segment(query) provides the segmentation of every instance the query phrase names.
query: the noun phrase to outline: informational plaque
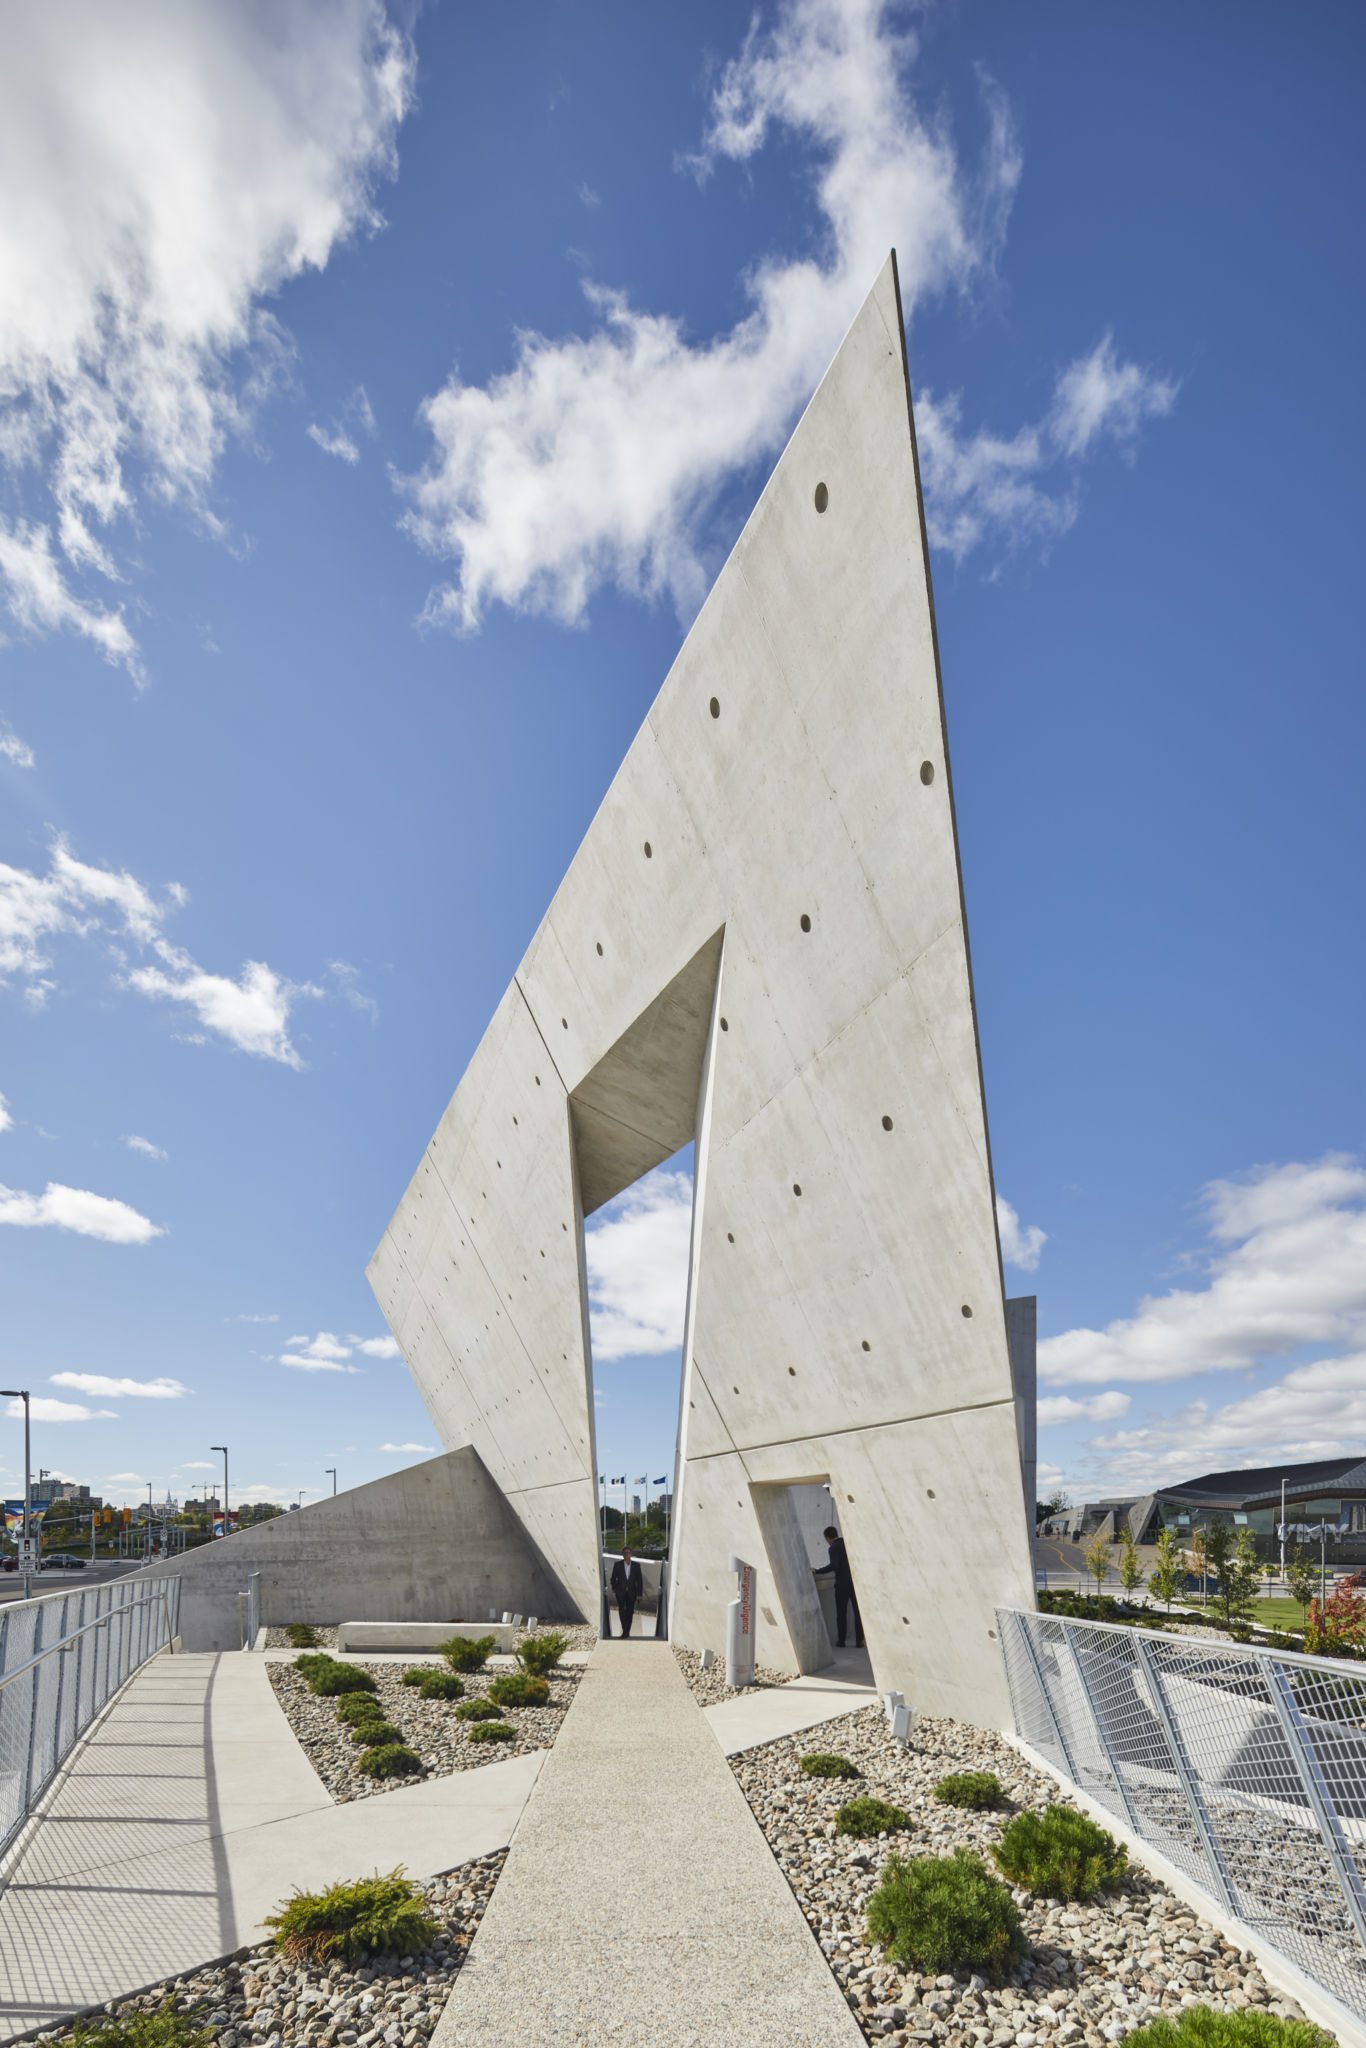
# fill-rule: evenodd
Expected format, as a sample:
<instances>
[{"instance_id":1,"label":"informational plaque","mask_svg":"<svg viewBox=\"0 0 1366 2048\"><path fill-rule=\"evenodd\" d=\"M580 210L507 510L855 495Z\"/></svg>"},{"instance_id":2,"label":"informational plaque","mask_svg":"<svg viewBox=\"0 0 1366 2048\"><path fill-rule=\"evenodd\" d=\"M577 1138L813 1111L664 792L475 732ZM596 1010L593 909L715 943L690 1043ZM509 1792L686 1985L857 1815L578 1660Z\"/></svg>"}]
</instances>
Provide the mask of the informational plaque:
<instances>
[{"instance_id":1,"label":"informational plaque","mask_svg":"<svg viewBox=\"0 0 1366 2048\"><path fill-rule=\"evenodd\" d=\"M753 1682L755 1670L755 1567L732 1555L728 1568L738 1575L738 1597L727 1606L726 1679L728 1687L746 1686Z\"/></svg>"}]
</instances>

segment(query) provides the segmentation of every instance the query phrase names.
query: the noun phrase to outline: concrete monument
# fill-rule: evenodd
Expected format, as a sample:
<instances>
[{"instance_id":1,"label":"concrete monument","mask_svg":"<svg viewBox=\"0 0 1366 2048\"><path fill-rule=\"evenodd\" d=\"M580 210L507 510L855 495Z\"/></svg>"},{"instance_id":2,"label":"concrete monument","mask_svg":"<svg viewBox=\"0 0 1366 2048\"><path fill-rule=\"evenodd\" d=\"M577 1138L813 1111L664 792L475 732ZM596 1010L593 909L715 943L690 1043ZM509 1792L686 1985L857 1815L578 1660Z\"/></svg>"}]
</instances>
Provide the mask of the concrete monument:
<instances>
[{"instance_id":1,"label":"concrete monument","mask_svg":"<svg viewBox=\"0 0 1366 2048\"><path fill-rule=\"evenodd\" d=\"M832 1658L793 1488L829 1484L849 1553L875 1673L920 1710L1005 1726L1009 1715L992 1607L1032 1604L1031 1501L1026 1507L899 290L890 258L800 422L638 734L438 1127L369 1268L374 1291L448 1451L471 1445L571 1606L595 1619L600 1605L594 1437L583 1219L693 1139L695 1186L671 1571L671 1634L696 1649L722 1644L733 1555L759 1569L756 1653L761 1664L809 1671Z\"/></svg>"}]
</instances>

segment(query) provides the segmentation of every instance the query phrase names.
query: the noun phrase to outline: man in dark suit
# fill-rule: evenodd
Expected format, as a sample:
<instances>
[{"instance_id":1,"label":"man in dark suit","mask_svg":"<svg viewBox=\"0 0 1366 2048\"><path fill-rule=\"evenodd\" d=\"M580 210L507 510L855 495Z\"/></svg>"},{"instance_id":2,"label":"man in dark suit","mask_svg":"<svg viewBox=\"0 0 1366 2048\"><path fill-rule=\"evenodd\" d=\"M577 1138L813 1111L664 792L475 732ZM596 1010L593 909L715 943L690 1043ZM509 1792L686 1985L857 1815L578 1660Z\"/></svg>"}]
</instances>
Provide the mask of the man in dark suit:
<instances>
[{"instance_id":1,"label":"man in dark suit","mask_svg":"<svg viewBox=\"0 0 1366 2048\"><path fill-rule=\"evenodd\" d=\"M624 1548L621 1558L614 1564L610 1578L610 1587L617 1604L623 1638L629 1637L635 1608L643 1593L643 1580L640 1564L632 1560L630 1548Z\"/></svg>"},{"instance_id":2,"label":"man in dark suit","mask_svg":"<svg viewBox=\"0 0 1366 2048\"><path fill-rule=\"evenodd\" d=\"M826 1566L815 1569L814 1577L832 1575L836 1610L837 1647L846 1647L848 1610L852 1607L857 1647L863 1647L864 1640L861 1619L844 1541L833 1525L822 1532L829 1547L829 1560Z\"/></svg>"}]
</instances>

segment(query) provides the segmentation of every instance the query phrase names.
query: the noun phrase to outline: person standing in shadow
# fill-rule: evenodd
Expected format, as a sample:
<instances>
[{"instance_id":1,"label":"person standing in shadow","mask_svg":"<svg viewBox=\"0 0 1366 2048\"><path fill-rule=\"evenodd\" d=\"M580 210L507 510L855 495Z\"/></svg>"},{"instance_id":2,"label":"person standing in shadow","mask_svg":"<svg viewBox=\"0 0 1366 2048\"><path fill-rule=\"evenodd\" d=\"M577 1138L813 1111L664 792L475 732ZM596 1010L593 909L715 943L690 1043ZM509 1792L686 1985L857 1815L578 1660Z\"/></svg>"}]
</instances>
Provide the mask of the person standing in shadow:
<instances>
[{"instance_id":1,"label":"person standing in shadow","mask_svg":"<svg viewBox=\"0 0 1366 2048\"><path fill-rule=\"evenodd\" d=\"M621 1558L614 1564L610 1578L610 1589L616 1601L623 1639L629 1637L635 1608L643 1593L643 1579L640 1564L632 1560L630 1548L624 1548Z\"/></svg>"},{"instance_id":2,"label":"person standing in shadow","mask_svg":"<svg viewBox=\"0 0 1366 2048\"><path fill-rule=\"evenodd\" d=\"M837 1647L846 1647L848 1611L852 1607L855 1632L855 1647L863 1648L864 1642L861 1618L844 1541L833 1525L822 1532L829 1547L829 1561L824 1567L816 1568L813 1575L819 1577L833 1575L833 1587L836 1611Z\"/></svg>"}]
</instances>

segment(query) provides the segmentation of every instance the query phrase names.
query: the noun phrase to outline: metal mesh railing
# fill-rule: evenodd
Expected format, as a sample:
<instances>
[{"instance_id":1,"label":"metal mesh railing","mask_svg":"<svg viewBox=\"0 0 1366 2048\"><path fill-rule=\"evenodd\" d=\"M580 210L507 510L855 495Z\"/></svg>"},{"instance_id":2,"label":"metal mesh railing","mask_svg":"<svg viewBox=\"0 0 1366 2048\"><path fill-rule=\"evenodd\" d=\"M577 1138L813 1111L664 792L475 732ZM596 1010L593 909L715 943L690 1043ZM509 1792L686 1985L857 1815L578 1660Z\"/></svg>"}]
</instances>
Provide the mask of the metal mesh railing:
<instances>
[{"instance_id":1,"label":"metal mesh railing","mask_svg":"<svg viewBox=\"0 0 1366 2048\"><path fill-rule=\"evenodd\" d=\"M1349 2009L1366 2018L1366 1673L1329 1660L1015 1610L999 1610L998 1621L1017 1733L1077 1786Z\"/></svg>"},{"instance_id":2,"label":"metal mesh railing","mask_svg":"<svg viewBox=\"0 0 1366 2048\"><path fill-rule=\"evenodd\" d=\"M89 1724L137 1668L176 1636L179 1601L179 1578L117 1581L86 1590L9 1603L0 1609L0 1851L4 1850Z\"/></svg>"}]
</instances>

